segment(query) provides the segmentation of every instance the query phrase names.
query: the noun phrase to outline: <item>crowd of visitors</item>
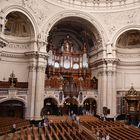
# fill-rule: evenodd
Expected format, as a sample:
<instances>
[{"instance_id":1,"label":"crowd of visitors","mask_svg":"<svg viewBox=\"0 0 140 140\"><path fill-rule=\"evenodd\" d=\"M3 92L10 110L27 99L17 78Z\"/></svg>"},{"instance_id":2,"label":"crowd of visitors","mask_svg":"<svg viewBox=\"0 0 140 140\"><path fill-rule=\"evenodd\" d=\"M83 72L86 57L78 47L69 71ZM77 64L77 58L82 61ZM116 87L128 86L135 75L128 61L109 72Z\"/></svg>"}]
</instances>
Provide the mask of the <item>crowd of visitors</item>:
<instances>
[{"instance_id":1,"label":"crowd of visitors","mask_svg":"<svg viewBox=\"0 0 140 140\"><path fill-rule=\"evenodd\" d=\"M97 140L110 140L110 135L107 133L102 133L99 131L97 131L96 134Z\"/></svg>"}]
</instances>

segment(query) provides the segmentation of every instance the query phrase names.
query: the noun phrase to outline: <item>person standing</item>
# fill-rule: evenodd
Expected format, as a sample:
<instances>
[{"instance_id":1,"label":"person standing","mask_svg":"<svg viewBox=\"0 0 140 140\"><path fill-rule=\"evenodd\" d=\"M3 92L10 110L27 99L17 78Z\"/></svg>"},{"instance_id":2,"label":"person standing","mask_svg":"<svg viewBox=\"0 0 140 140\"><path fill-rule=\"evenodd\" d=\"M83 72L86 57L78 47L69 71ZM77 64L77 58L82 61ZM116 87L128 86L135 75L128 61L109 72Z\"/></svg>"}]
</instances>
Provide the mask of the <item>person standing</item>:
<instances>
[{"instance_id":1,"label":"person standing","mask_svg":"<svg viewBox=\"0 0 140 140\"><path fill-rule=\"evenodd\" d=\"M106 140L110 140L110 135L108 133L106 136Z\"/></svg>"},{"instance_id":2,"label":"person standing","mask_svg":"<svg viewBox=\"0 0 140 140\"><path fill-rule=\"evenodd\" d=\"M12 126L12 132L14 133L16 130L16 126L15 122Z\"/></svg>"},{"instance_id":3,"label":"person standing","mask_svg":"<svg viewBox=\"0 0 140 140\"><path fill-rule=\"evenodd\" d=\"M140 128L140 120L137 127Z\"/></svg>"}]
</instances>

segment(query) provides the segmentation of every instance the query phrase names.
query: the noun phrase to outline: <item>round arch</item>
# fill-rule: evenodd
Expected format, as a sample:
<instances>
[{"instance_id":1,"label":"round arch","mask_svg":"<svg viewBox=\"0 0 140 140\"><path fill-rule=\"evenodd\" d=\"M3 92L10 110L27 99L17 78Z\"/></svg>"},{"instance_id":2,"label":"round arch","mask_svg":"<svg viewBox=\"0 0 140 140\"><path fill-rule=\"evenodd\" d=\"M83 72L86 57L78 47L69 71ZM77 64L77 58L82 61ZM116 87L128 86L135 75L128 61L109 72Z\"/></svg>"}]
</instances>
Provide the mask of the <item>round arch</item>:
<instances>
[{"instance_id":1,"label":"round arch","mask_svg":"<svg viewBox=\"0 0 140 140\"><path fill-rule=\"evenodd\" d=\"M83 102L83 114L89 114L96 115L97 107L97 102L93 97L90 97L86 98Z\"/></svg>"},{"instance_id":2,"label":"round arch","mask_svg":"<svg viewBox=\"0 0 140 140\"><path fill-rule=\"evenodd\" d=\"M70 114L72 112L76 114L79 114L78 109L78 104L79 106L77 99L76 98L72 98L68 97L70 98L66 98L63 103L63 114Z\"/></svg>"},{"instance_id":3,"label":"round arch","mask_svg":"<svg viewBox=\"0 0 140 140\"><path fill-rule=\"evenodd\" d=\"M41 112L41 116L50 115L57 115L58 113L58 102L55 98L51 97L47 97L49 98L45 98L44 101L44 106Z\"/></svg>"},{"instance_id":4,"label":"round arch","mask_svg":"<svg viewBox=\"0 0 140 140\"><path fill-rule=\"evenodd\" d=\"M26 105L25 104L22 100L18 99L6 99L8 100L4 100L0 102L0 109L1 111L0 116L5 117L13 117L24 118L25 116L25 109Z\"/></svg>"},{"instance_id":5,"label":"round arch","mask_svg":"<svg viewBox=\"0 0 140 140\"><path fill-rule=\"evenodd\" d=\"M116 48L116 44L119 37L125 32L131 30L140 30L140 25L134 25L136 26L132 25L128 25L130 26L126 26L122 28L120 30L119 29L117 33L116 31L116 33L112 39L111 43L112 42L113 43L113 47Z\"/></svg>"},{"instance_id":6,"label":"round arch","mask_svg":"<svg viewBox=\"0 0 140 140\"><path fill-rule=\"evenodd\" d=\"M99 22L93 17L83 12L74 10L72 11L68 10L64 10L66 11L63 11L59 13L52 17L49 21L47 20L45 21L43 27L42 25L42 30L44 30L46 35L46 39L48 37L49 33L49 32L54 25L59 21L65 18L72 17L76 17L81 18L88 22L94 27L95 27L98 33L97 33L99 37L99 41L102 46L104 45L104 41L105 43L108 39L107 34L105 34L105 32L103 28ZM45 25L48 24L48 26Z\"/></svg>"},{"instance_id":7,"label":"round arch","mask_svg":"<svg viewBox=\"0 0 140 140\"><path fill-rule=\"evenodd\" d=\"M20 98L11 98L13 99L9 98L3 98L5 99L1 99L0 102L0 103L10 100L16 100L24 103L25 105L25 107L27 107L27 103L24 99Z\"/></svg>"},{"instance_id":8,"label":"round arch","mask_svg":"<svg viewBox=\"0 0 140 140\"><path fill-rule=\"evenodd\" d=\"M16 12L14 11L20 12L26 16L28 18L32 25L34 30L34 40L37 40L37 36L39 32L38 28L37 23L33 15L32 13L31 15L32 12L28 10L21 6L17 5L14 5L7 7L3 9L4 17L5 19L6 17L6 16L12 12Z\"/></svg>"}]
</instances>

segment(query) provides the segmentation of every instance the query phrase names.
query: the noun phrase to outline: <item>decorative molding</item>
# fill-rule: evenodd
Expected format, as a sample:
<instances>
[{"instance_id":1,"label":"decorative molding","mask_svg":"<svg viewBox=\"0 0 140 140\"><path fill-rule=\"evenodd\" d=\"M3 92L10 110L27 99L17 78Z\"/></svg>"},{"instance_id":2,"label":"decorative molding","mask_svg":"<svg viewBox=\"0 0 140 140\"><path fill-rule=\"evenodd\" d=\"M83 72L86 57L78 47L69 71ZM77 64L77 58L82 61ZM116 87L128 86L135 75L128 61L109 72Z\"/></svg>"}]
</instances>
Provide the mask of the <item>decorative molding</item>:
<instances>
[{"instance_id":1,"label":"decorative molding","mask_svg":"<svg viewBox=\"0 0 140 140\"><path fill-rule=\"evenodd\" d=\"M92 64L91 62L90 65L91 69L93 67L95 67L103 65L107 65L108 63L112 63L113 65L118 64L118 63L120 60L116 58L103 58L105 59L100 59L96 61L95 60Z\"/></svg>"},{"instance_id":2,"label":"decorative molding","mask_svg":"<svg viewBox=\"0 0 140 140\"><path fill-rule=\"evenodd\" d=\"M119 60L121 61L117 64L120 66L140 66L140 60L138 61L129 61L125 60L127 61Z\"/></svg>"},{"instance_id":3,"label":"decorative molding","mask_svg":"<svg viewBox=\"0 0 140 140\"><path fill-rule=\"evenodd\" d=\"M6 97L0 97L0 101L1 100L5 98L8 98Z\"/></svg>"},{"instance_id":4,"label":"decorative molding","mask_svg":"<svg viewBox=\"0 0 140 140\"><path fill-rule=\"evenodd\" d=\"M27 97L25 96L17 96L20 98L24 100L26 100Z\"/></svg>"},{"instance_id":5,"label":"decorative molding","mask_svg":"<svg viewBox=\"0 0 140 140\"><path fill-rule=\"evenodd\" d=\"M116 58L106 58L104 59L107 65L109 63L114 64L118 64L118 63L120 60Z\"/></svg>"},{"instance_id":6,"label":"decorative molding","mask_svg":"<svg viewBox=\"0 0 140 140\"><path fill-rule=\"evenodd\" d=\"M24 53L22 53L10 52L2 51L1 54L1 56L5 57L16 58L23 58L21 59L25 58L25 57Z\"/></svg>"},{"instance_id":7,"label":"decorative molding","mask_svg":"<svg viewBox=\"0 0 140 140\"><path fill-rule=\"evenodd\" d=\"M87 10L106 11L106 10L111 11L116 10L120 10L120 6L123 9L131 7L138 6L139 4L139 0L134 0L136 1L130 0L82 0L84 1L80 0L44 0L46 1L56 5L66 7L66 6L69 7L80 8L78 9L83 8Z\"/></svg>"},{"instance_id":8,"label":"decorative molding","mask_svg":"<svg viewBox=\"0 0 140 140\"><path fill-rule=\"evenodd\" d=\"M100 71L98 72L98 76L106 76L107 74L106 70L104 71Z\"/></svg>"},{"instance_id":9,"label":"decorative molding","mask_svg":"<svg viewBox=\"0 0 140 140\"><path fill-rule=\"evenodd\" d=\"M28 56L30 58L34 58L39 59L37 58L42 58L46 60L48 58L48 54L45 52L31 51L29 52L25 52L25 56Z\"/></svg>"},{"instance_id":10,"label":"decorative molding","mask_svg":"<svg viewBox=\"0 0 140 140\"><path fill-rule=\"evenodd\" d=\"M128 61L128 57L130 60L131 58L134 59L132 58L140 59L140 54L130 53L132 54L128 53L117 53L117 57L120 58L126 58Z\"/></svg>"},{"instance_id":11,"label":"decorative molding","mask_svg":"<svg viewBox=\"0 0 140 140\"><path fill-rule=\"evenodd\" d=\"M14 49L18 49L16 48L20 49L24 50L22 49L26 50L30 50L30 43L26 44L26 43L21 44L20 42L20 44L16 43L9 43L7 47Z\"/></svg>"}]
</instances>

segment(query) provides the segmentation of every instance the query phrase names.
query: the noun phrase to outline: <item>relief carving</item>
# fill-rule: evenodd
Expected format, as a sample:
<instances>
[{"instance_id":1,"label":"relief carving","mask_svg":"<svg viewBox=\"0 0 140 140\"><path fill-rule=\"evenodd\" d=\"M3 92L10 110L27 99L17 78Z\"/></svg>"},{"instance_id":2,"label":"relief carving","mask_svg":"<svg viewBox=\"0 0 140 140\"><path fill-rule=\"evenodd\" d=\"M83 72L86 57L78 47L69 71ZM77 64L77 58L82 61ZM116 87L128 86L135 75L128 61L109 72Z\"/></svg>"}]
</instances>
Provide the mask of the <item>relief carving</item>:
<instances>
[{"instance_id":1,"label":"relief carving","mask_svg":"<svg viewBox=\"0 0 140 140\"><path fill-rule=\"evenodd\" d=\"M35 65L31 65L28 67L30 72L35 72L36 70L36 66Z\"/></svg>"},{"instance_id":2,"label":"relief carving","mask_svg":"<svg viewBox=\"0 0 140 140\"><path fill-rule=\"evenodd\" d=\"M31 9L32 12L33 10L33 12L37 18L38 20L38 25L39 25L47 18L47 14L45 13L48 13L48 8L44 7L35 0L23 0L23 6L27 7Z\"/></svg>"},{"instance_id":3,"label":"relief carving","mask_svg":"<svg viewBox=\"0 0 140 140\"><path fill-rule=\"evenodd\" d=\"M128 19L127 23L130 24L136 23L135 22L136 11L132 11L134 12L130 11L132 12L128 13Z\"/></svg>"},{"instance_id":4,"label":"relief carving","mask_svg":"<svg viewBox=\"0 0 140 140\"><path fill-rule=\"evenodd\" d=\"M43 65L41 65L37 67L37 71L40 72L45 73L45 71L46 67Z\"/></svg>"},{"instance_id":5,"label":"relief carving","mask_svg":"<svg viewBox=\"0 0 140 140\"><path fill-rule=\"evenodd\" d=\"M21 49L25 49L25 50L30 48L30 45L28 44L19 44L15 43L17 44L13 43L9 43L7 47L12 48L18 49L17 48Z\"/></svg>"}]
</instances>

